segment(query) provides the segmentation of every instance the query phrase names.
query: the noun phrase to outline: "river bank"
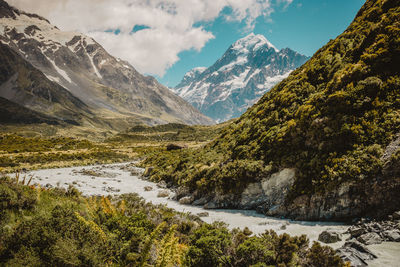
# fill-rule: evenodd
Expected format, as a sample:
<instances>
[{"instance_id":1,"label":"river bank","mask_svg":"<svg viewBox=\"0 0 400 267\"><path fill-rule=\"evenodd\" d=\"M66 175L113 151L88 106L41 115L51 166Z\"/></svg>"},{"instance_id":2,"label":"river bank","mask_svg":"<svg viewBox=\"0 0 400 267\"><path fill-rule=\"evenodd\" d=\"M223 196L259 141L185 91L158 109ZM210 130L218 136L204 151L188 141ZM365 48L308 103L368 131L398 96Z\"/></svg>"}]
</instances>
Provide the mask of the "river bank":
<instances>
[{"instance_id":1,"label":"river bank","mask_svg":"<svg viewBox=\"0 0 400 267\"><path fill-rule=\"evenodd\" d=\"M26 177L32 176L32 183L36 183L46 187L58 187L67 188L71 185L77 188L85 195L117 195L127 193L136 193L148 202L155 204L162 204L181 212L188 212L200 216L203 221L210 223L217 221L221 221L227 224L230 229L237 228L248 228L255 234L259 234L269 230L274 230L279 234L286 233L293 235L300 235L305 234L312 241L317 241L321 232L326 231L330 231L342 233L341 241L336 242L329 245L335 249L342 247L350 234L345 233L350 226L341 223L329 222L319 222L295 221L270 217L263 215L251 210L222 210L218 209L206 210L199 206L194 206L182 204L172 199L175 193L166 188L160 188L157 184L140 178L144 170L131 163L119 163L117 164L101 165L78 167L37 170L26 173ZM390 266L395 266L400 260L400 243L388 242L367 246L378 258L368 262L369 266L380 266L383 264Z\"/></svg>"}]
</instances>

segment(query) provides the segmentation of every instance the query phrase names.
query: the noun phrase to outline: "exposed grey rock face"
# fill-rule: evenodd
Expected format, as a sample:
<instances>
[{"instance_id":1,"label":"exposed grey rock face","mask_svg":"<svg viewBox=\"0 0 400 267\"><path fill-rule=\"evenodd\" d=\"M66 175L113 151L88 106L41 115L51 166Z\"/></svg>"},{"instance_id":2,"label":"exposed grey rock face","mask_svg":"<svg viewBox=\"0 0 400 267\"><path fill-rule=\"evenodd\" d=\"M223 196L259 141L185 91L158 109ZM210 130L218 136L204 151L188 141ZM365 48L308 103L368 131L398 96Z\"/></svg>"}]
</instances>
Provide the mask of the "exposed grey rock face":
<instances>
[{"instance_id":1,"label":"exposed grey rock face","mask_svg":"<svg viewBox=\"0 0 400 267\"><path fill-rule=\"evenodd\" d=\"M351 239L355 239L362 243L366 245L377 244L384 242L400 242L400 230L399 221L391 216L392 218L391 220L367 222L365 221L349 227L348 232L351 236L350 237Z\"/></svg>"},{"instance_id":2,"label":"exposed grey rock face","mask_svg":"<svg viewBox=\"0 0 400 267\"><path fill-rule=\"evenodd\" d=\"M351 266L357 267L368 266L367 260L372 260L377 258L377 256L373 253L364 245L356 241L347 241L343 247L337 250L338 255L342 258L343 261L352 263L351 264Z\"/></svg>"},{"instance_id":3,"label":"exposed grey rock face","mask_svg":"<svg viewBox=\"0 0 400 267\"><path fill-rule=\"evenodd\" d=\"M378 244L382 243L382 239L379 234L374 232L370 232L362 235L357 238L358 241L364 244L369 245L374 244Z\"/></svg>"},{"instance_id":4,"label":"exposed grey rock face","mask_svg":"<svg viewBox=\"0 0 400 267\"><path fill-rule=\"evenodd\" d=\"M240 206L244 208L249 208L257 206L262 206L264 210L268 210L271 216L275 210L278 210L280 206L284 204L285 195L288 191L293 183L295 178L295 170L286 168L278 172L273 174L269 177L264 178L260 182L256 183L249 184L247 188L243 191L240 202Z\"/></svg>"},{"instance_id":5,"label":"exposed grey rock face","mask_svg":"<svg viewBox=\"0 0 400 267\"><path fill-rule=\"evenodd\" d=\"M368 261L372 260L378 257L370 251L367 246L384 242L400 242L400 232L399 221L391 216L390 215L388 220L380 221L369 221L365 219L362 219L354 225L350 226L347 231L350 235L349 239L342 247L337 250L338 255L346 262L350 262L352 266L368 266Z\"/></svg>"},{"instance_id":6,"label":"exposed grey rock face","mask_svg":"<svg viewBox=\"0 0 400 267\"><path fill-rule=\"evenodd\" d=\"M295 169L287 168L264 178L260 181L248 184L243 190L241 194L225 194L222 192L210 192L206 194L190 193L195 197L194 204L199 205L205 203L204 207L209 209L224 208L255 209L261 213L271 216L281 216L297 220L322 220L349 221L357 217L368 216L376 218L381 218L391 213L399 207L396 203L400 203L400 190L398 162L390 160L386 162L381 175L362 183L345 182L336 188L323 194L305 195L292 199L288 200L288 195L293 184L296 178L295 173ZM358 229L353 229L355 237L370 232L363 229ZM397 218L398 214L396 213L391 216ZM393 199L389 204L386 199ZM386 178L382 178L384 174Z\"/></svg>"},{"instance_id":7,"label":"exposed grey rock face","mask_svg":"<svg viewBox=\"0 0 400 267\"><path fill-rule=\"evenodd\" d=\"M386 240L393 242L400 242L400 231L393 230L390 230L383 232L383 235Z\"/></svg>"},{"instance_id":8,"label":"exposed grey rock face","mask_svg":"<svg viewBox=\"0 0 400 267\"><path fill-rule=\"evenodd\" d=\"M261 181L249 184L243 191L240 197L230 195L226 195L216 192L213 197L203 197L196 200L192 203L200 204L200 202L207 201L204 205L204 208L210 209L231 207L243 209L251 209L260 208L261 213L262 212L268 211L267 215L275 215L275 211L281 210L284 205L285 197L293 183L295 178L295 169L286 168L261 180Z\"/></svg>"},{"instance_id":9,"label":"exposed grey rock face","mask_svg":"<svg viewBox=\"0 0 400 267\"><path fill-rule=\"evenodd\" d=\"M79 33L61 31L46 20L36 15L28 14L11 7L4 1L0 0L0 42L6 45L18 53L21 57L43 73L47 79L66 89L75 97L91 108L99 117L108 117L123 120L129 117L136 117L139 121L149 124L157 124L169 122L178 122L188 124L210 124L214 122L202 114L188 103L157 82L153 77L144 76L139 73L127 62L112 56L92 38ZM11 101L16 101L11 95L3 96Z\"/></svg>"},{"instance_id":10,"label":"exposed grey rock face","mask_svg":"<svg viewBox=\"0 0 400 267\"><path fill-rule=\"evenodd\" d=\"M64 88L55 83L48 80L43 73L36 69L30 63L26 61L16 52L6 45L0 43L0 97L7 100L7 104L3 104L2 109L7 108L6 112L14 116L16 108L12 104L28 109L33 110L23 112L19 110L21 121L30 122L39 121L37 120L27 119L34 113L39 113L35 117L42 117L44 122L52 117L53 124L60 124L56 121L65 122L76 125L83 116L90 116L91 113L87 105L74 96Z\"/></svg>"},{"instance_id":11,"label":"exposed grey rock face","mask_svg":"<svg viewBox=\"0 0 400 267\"><path fill-rule=\"evenodd\" d=\"M219 122L225 121L239 116L245 112L247 108L254 104L262 95L276 84L288 76L290 72L303 64L308 58L288 48L283 49L279 51L262 35L257 35L251 34L233 43L221 58L209 68L199 67L190 71L184 76L182 81L172 90L188 101L205 114L210 117Z\"/></svg>"}]
</instances>

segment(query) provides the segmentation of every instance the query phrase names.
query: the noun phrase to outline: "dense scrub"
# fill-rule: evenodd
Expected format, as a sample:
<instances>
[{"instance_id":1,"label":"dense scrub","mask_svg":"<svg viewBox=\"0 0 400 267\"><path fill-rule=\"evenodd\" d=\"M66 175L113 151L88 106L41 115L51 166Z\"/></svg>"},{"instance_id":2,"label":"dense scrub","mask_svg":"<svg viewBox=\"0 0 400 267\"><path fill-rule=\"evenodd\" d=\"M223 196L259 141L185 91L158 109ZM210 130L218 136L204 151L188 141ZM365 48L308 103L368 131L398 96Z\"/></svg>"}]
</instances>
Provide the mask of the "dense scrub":
<instances>
[{"instance_id":1,"label":"dense scrub","mask_svg":"<svg viewBox=\"0 0 400 267\"><path fill-rule=\"evenodd\" d=\"M42 166L55 167L50 164L58 164L63 163L62 167L69 163L72 163L81 165L99 163L109 163L117 161L126 161L130 159L128 155L115 151L111 148L99 143L94 143L87 140L63 137L46 138L38 137L25 137L13 134L0 135L0 171L2 167L7 171L23 168L40 167Z\"/></svg>"},{"instance_id":2,"label":"dense scrub","mask_svg":"<svg viewBox=\"0 0 400 267\"><path fill-rule=\"evenodd\" d=\"M72 138L64 137L45 138L37 137L33 137L29 138L20 136L15 134L8 134L0 136L0 151L4 151L9 153L32 152L40 152L52 150L59 151L64 151L74 149L89 149L93 148L100 147L87 140L81 140Z\"/></svg>"},{"instance_id":3,"label":"dense scrub","mask_svg":"<svg viewBox=\"0 0 400 267\"><path fill-rule=\"evenodd\" d=\"M113 137L108 140L110 142L133 142L138 141L145 142L154 141L158 142L169 141L191 141L202 142L209 141L217 137L223 128L231 122L229 122L211 126L197 126L199 125L192 126L181 124L176 123L172 123L150 127L145 125L138 125L131 128L125 132L119 134Z\"/></svg>"},{"instance_id":4,"label":"dense scrub","mask_svg":"<svg viewBox=\"0 0 400 267\"><path fill-rule=\"evenodd\" d=\"M72 187L67 190L57 189L46 190L39 187L22 185L7 178L0 178L0 265L11 266L181 266L299 266L344 266L339 257L328 247L322 247L315 242L310 249L306 236L292 237L285 234L279 236L272 231L254 237L247 229L229 231L222 223L208 224L202 223L198 218L188 214L178 213L165 207L148 204L135 195L131 194L116 198L96 197L88 198L82 197L78 191Z\"/></svg>"},{"instance_id":5,"label":"dense scrub","mask_svg":"<svg viewBox=\"0 0 400 267\"><path fill-rule=\"evenodd\" d=\"M192 191L197 190L209 192L215 189L221 192L241 192L245 184L257 180L285 167L296 168L296 181L291 190L291 198L305 194L309 195L329 191L346 181L364 182L381 174L384 163L381 159L386 147L400 131L400 2L395 0L368 0L361 9L353 22L345 32L319 50L312 58L269 92L239 119L223 130L219 137L204 148L198 149L159 154L150 157L142 164L155 167L151 177L156 180L165 180L176 184L188 186Z\"/></svg>"}]
</instances>

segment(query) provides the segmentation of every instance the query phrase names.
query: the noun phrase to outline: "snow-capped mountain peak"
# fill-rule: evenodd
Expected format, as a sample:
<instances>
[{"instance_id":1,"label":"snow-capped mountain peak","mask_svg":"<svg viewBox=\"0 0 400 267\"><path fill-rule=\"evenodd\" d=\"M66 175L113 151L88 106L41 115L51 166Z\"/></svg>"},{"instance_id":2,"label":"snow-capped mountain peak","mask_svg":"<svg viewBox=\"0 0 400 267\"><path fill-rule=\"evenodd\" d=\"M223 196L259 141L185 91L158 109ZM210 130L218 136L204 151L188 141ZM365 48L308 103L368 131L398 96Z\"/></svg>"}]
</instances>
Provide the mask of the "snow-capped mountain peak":
<instances>
[{"instance_id":1,"label":"snow-capped mountain peak","mask_svg":"<svg viewBox=\"0 0 400 267\"><path fill-rule=\"evenodd\" d=\"M275 52L279 52L279 50L270 42L262 35L260 34L255 35L254 33L251 33L245 37L242 38L237 41L232 45L232 49L239 52L240 53L246 53L260 49L262 47L271 48L275 50Z\"/></svg>"},{"instance_id":2,"label":"snow-capped mountain peak","mask_svg":"<svg viewBox=\"0 0 400 267\"><path fill-rule=\"evenodd\" d=\"M181 82L172 90L177 94L185 99L205 114L218 122L225 121L239 116L246 111L246 109L255 103L262 95L276 84L288 76L290 72L304 63L308 58L288 48L279 50L275 47L262 35L252 33L245 37L240 39L230 46L223 56L219 59L210 67L206 69L202 68L197 68L193 69L186 74Z\"/></svg>"},{"instance_id":3,"label":"snow-capped mountain peak","mask_svg":"<svg viewBox=\"0 0 400 267\"><path fill-rule=\"evenodd\" d=\"M194 68L185 74L184 78L191 79L195 77L203 72L208 68L206 67L197 67L195 68Z\"/></svg>"}]
</instances>

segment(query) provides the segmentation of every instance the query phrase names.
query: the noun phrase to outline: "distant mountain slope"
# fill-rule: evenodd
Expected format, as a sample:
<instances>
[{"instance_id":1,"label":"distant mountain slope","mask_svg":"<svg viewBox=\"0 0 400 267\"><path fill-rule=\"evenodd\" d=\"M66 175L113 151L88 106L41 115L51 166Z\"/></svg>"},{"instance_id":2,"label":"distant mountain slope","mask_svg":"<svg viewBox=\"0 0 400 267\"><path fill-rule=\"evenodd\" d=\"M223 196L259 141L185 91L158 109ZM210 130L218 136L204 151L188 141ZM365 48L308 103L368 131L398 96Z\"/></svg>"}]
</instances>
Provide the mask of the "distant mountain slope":
<instances>
[{"instance_id":1,"label":"distant mountain slope","mask_svg":"<svg viewBox=\"0 0 400 267\"><path fill-rule=\"evenodd\" d=\"M54 118L49 117L29 109L19 105L4 98L0 97L0 124L32 124L45 123L51 125L56 125L60 124L60 121Z\"/></svg>"},{"instance_id":2,"label":"distant mountain slope","mask_svg":"<svg viewBox=\"0 0 400 267\"><path fill-rule=\"evenodd\" d=\"M193 69L186 74L181 82L173 90L180 96L188 101L205 114L210 117L219 122L235 118L240 116L266 92L283 79L287 77L289 73L303 64L308 58L288 48L277 50L264 36L251 34L239 40L232 45L218 61L208 68L201 67Z\"/></svg>"},{"instance_id":3,"label":"distant mountain slope","mask_svg":"<svg viewBox=\"0 0 400 267\"><path fill-rule=\"evenodd\" d=\"M60 31L57 27L52 25L45 19L37 15L25 13L9 6L6 2L0 0L0 42L10 47L41 72L50 80L65 88L74 96L80 100L99 116L111 119L124 120L128 117L139 119L148 124L157 124L169 122L178 122L190 124L211 124L212 120L203 115L184 100L170 92L167 88L158 83L153 77L146 77L137 72L130 64L122 60L115 58L106 52L98 43L91 38L78 33ZM18 104L26 105L22 101Z\"/></svg>"},{"instance_id":4,"label":"distant mountain slope","mask_svg":"<svg viewBox=\"0 0 400 267\"><path fill-rule=\"evenodd\" d=\"M261 100L236 121L226 128L218 138L202 149L181 151L179 155L156 155L147 159L147 164L161 167L151 170L152 178L156 180L162 179L171 184L179 184L192 194L197 203L206 203L207 208L232 207L257 209L269 215L311 220L348 220L362 216L374 217L385 216L399 209L400 197L400 12L400 0L367 0L351 24L343 33L316 52L310 60L263 96Z\"/></svg>"},{"instance_id":5,"label":"distant mountain slope","mask_svg":"<svg viewBox=\"0 0 400 267\"><path fill-rule=\"evenodd\" d=\"M20 55L6 45L0 43L0 97L7 99L15 103L21 103L21 105L56 118L61 121L68 121L77 124L84 116L91 115L89 107L61 86L54 82L48 80L44 74L35 68L28 62L23 59Z\"/></svg>"}]
</instances>

